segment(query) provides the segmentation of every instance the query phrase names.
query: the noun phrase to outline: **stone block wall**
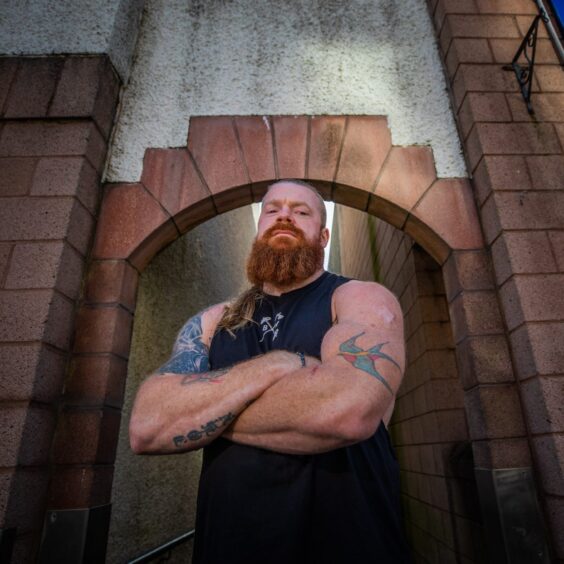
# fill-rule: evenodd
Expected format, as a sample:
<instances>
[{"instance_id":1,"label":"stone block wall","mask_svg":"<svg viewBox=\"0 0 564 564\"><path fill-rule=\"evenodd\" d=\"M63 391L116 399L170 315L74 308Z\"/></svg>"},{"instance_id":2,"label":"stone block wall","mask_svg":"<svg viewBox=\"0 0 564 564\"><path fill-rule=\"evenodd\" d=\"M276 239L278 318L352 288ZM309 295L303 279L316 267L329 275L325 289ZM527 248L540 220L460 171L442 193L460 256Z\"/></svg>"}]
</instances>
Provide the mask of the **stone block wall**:
<instances>
[{"instance_id":1,"label":"stone block wall","mask_svg":"<svg viewBox=\"0 0 564 564\"><path fill-rule=\"evenodd\" d=\"M542 22L540 26L532 94L533 116L528 113L513 73L503 70L502 66L510 63L537 12L535 3L524 0L428 0L449 82L452 102L473 182L485 239L493 258L495 282L510 343L511 362L518 379L518 397L513 400L521 403L546 519L552 534L555 557L564 560L564 397L564 302L561 297L564 280L564 75Z\"/></svg>"},{"instance_id":2,"label":"stone block wall","mask_svg":"<svg viewBox=\"0 0 564 564\"><path fill-rule=\"evenodd\" d=\"M2 374L0 381L0 443L2 452L0 474L0 530L16 529L17 536L12 561L30 561L36 549L43 521L49 475L48 470L53 435L58 415L58 401L63 388L66 367L72 345L75 308L80 294L84 267L90 250L100 199L100 182L119 91L119 80L106 56L70 57L0 58L0 238L0 363Z\"/></svg>"}]
</instances>

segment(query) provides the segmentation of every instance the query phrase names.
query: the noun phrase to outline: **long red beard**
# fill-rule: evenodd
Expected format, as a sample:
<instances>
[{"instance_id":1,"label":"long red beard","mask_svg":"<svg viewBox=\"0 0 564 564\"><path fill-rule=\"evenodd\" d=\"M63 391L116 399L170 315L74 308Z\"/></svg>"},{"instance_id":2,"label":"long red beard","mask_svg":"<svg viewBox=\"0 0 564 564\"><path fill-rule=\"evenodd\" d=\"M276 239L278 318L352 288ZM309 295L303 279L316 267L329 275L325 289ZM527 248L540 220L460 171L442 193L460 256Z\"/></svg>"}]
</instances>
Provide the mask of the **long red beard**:
<instances>
[{"instance_id":1,"label":"long red beard","mask_svg":"<svg viewBox=\"0 0 564 564\"><path fill-rule=\"evenodd\" d=\"M266 231L260 240L255 240L247 263L247 275L250 282L254 285L261 287L265 282L270 283L282 288L290 286L311 276L322 266L324 253L323 248L319 241L311 242L307 241L302 231L298 228L291 224L278 225L273 226ZM274 242L269 240L273 232L282 228L296 234L299 240L278 239Z\"/></svg>"}]
</instances>

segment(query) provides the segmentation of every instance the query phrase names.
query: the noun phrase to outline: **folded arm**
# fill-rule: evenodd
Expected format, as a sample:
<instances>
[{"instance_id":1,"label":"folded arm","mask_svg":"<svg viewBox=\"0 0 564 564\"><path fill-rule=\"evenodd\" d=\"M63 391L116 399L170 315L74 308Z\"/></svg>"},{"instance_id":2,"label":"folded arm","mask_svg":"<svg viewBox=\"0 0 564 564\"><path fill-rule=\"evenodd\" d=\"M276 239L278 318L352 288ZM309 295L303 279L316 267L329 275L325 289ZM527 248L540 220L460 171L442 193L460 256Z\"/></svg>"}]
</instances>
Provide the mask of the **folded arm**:
<instances>
[{"instance_id":1,"label":"folded arm","mask_svg":"<svg viewBox=\"0 0 564 564\"><path fill-rule=\"evenodd\" d=\"M404 354L403 318L398 302L392 294L381 286L371 283L351 282L335 290L334 301L337 322L325 335L322 345L322 364L304 369L278 381L263 392L260 397L243 411L225 432L225 436L236 442L288 453L309 453L322 452L356 443L371 436L392 406L403 375L405 361Z\"/></svg>"},{"instance_id":2,"label":"folded arm","mask_svg":"<svg viewBox=\"0 0 564 564\"><path fill-rule=\"evenodd\" d=\"M281 378L302 366L297 355L283 351L276 351L236 365L226 370L209 371L208 353L212 335L223 308L221 304L191 318L182 329L176 341L171 358L156 373L145 380L138 391L133 408L130 423L130 441L133 452L148 454L183 452L200 448L220 435L239 414L266 389Z\"/></svg>"}]
</instances>

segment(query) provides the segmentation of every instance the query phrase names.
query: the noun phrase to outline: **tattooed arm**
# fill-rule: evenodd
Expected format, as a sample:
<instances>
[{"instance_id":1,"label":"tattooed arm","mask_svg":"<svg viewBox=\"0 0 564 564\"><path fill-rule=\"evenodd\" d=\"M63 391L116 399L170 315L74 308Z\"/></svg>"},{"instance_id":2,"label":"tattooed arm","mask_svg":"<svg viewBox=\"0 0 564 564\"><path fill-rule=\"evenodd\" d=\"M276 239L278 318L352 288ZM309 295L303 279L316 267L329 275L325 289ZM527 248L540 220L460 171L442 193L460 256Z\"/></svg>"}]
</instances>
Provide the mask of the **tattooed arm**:
<instances>
[{"instance_id":1,"label":"tattooed arm","mask_svg":"<svg viewBox=\"0 0 564 564\"><path fill-rule=\"evenodd\" d=\"M153 375L143 382L136 396L130 422L130 444L135 453L166 453L181 452L200 448L220 435L247 405L261 395L263 391L284 376L300 367L300 360L296 355L282 351L277 351L236 365L227 370L209 371L209 347L214 330L222 314L224 305L220 304L192 317L180 331L170 359Z\"/></svg>"},{"instance_id":2,"label":"tattooed arm","mask_svg":"<svg viewBox=\"0 0 564 564\"><path fill-rule=\"evenodd\" d=\"M371 436L392 407L396 393L400 385L405 363L404 354L403 318L398 302L390 292L378 284L361 282L350 282L335 290L334 303L337 322L325 335L322 345L322 365L303 369L273 385L240 415L224 434L233 441L287 453L308 453L323 452L358 442Z\"/></svg>"}]
</instances>

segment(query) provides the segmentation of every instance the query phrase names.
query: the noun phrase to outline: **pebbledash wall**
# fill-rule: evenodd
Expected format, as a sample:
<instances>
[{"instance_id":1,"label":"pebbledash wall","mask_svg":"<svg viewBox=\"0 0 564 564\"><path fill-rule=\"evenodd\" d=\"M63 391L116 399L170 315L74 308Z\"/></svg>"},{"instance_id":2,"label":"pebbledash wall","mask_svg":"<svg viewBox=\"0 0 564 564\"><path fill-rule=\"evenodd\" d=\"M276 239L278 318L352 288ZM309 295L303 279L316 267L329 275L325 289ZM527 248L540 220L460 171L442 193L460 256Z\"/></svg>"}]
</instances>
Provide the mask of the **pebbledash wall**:
<instances>
[{"instance_id":1,"label":"pebbledash wall","mask_svg":"<svg viewBox=\"0 0 564 564\"><path fill-rule=\"evenodd\" d=\"M537 118L527 116L512 76L500 69L511 57L532 18L534 3L523 0L412 1L400 3L381 2L326 3L318 7L292 2L146 2L133 67L129 66L142 2L101 2L90 11L83 2L60 3L64 12L39 12L40 2L27 3L27 24L42 31L28 37L3 33L0 93L0 157L1 161L0 256L2 448L0 519L2 550L8 551L16 534L13 561L65 560L103 557L110 512L112 478L138 277L155 253L201 221L258 199L268 180L286 176L310 177L334 201L370 212L409 234L434 260L422 262L422 271L441 266L480 497L485 503L494 538L489 550L503 562L526 545L507 534L515 523L507 521L507 484L522 488L520 502L534 518L535 493L525 489L535 484L547 533L535 522L527 530L539 535L531 543L547 558L544 536L554 557L564 561L563 411L562 405L564 313L559 295L563 280L564 194L562 187L564 87L561 72L547 39L541 41L534 98ZM12 26L26 16L14 7L2 25ZM119 56L115 50L125 23L132 24ZM109 142L120 86L125 80L119 115ZM459 149L460 138L473 181L469 183ZM100 220L97 224L100 183L106 182ZM458 137L445 87L445 77L459 131ZM434 551L417 550L428 561L438 558ZM418 546L430 543L428 535L411 539ZM259 115L255 118L192 117ZM268 117L277 114L311 116L294 118ZM434 37L438 37L444 75Z\"/></svg>"}]
</instances>

